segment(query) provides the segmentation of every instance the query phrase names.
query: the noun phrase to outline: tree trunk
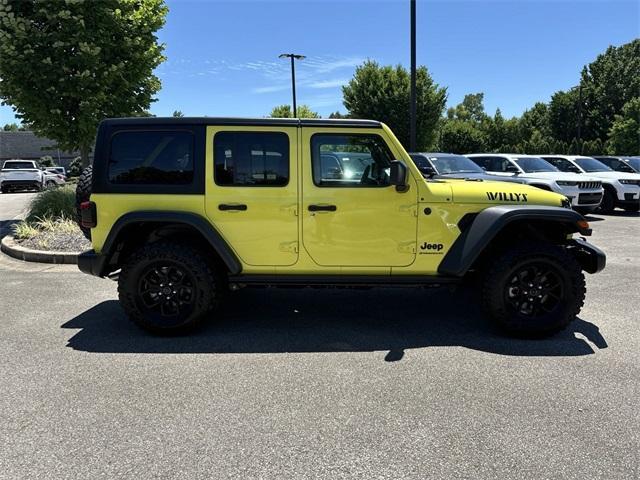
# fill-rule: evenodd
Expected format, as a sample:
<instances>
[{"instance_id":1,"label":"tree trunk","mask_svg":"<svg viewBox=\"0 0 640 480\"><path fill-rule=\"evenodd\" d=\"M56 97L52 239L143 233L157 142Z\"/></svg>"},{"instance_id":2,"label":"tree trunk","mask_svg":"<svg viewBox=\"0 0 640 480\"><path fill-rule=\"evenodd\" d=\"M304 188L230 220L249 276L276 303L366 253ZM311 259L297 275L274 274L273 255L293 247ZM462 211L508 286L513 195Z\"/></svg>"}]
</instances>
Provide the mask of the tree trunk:
<instances>
[{"instance_id":1,"label":"tree trunk","mask_svg":"<svg viewBox=\"0 0 640 480\"><path fill-rule=\"evenodd\" d=\"M89 153L90 149L89 146L81 146L80 149L81 163L83 171L87 166L89 166Z\"/></svg>"}]
</instances>

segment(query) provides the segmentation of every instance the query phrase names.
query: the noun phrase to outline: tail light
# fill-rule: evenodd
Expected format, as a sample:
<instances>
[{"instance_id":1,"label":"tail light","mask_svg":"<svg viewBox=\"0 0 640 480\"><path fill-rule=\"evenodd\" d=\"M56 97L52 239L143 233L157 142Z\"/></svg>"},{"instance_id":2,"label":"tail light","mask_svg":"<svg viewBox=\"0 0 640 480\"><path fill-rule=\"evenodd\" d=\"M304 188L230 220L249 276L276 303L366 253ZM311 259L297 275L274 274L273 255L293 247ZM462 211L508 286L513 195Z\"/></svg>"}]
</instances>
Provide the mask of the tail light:
<instances>
[{"instance_id":1,"label":"tail light","mask_svg":"<svg viewBox=\"0 0 640 480\"><path fill-rule=\"evenodd\" d=\"M91 201L85 201L80 204L80 222L83 228L93 228L97 226L97 212L95 203Z\"/></svg>"}]
</instances>

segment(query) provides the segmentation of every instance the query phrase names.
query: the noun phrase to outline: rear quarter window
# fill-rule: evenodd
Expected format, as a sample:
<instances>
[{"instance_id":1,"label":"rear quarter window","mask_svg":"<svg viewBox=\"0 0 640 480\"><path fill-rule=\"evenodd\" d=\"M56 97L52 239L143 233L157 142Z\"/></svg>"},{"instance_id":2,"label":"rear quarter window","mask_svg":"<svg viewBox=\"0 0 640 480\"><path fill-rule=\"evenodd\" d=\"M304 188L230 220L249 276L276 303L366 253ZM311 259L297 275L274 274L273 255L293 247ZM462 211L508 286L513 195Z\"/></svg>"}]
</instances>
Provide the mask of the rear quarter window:
<instances>
[{"instance_id":1,"label":"rear quarter window","mask_svg":"<svg viewBox=\"0 0 640 480\"><path fill-rule=\"evenodd\" d=\"M187 131L122 131L113 135L110 142L107 173L109 183L119 185L183 185L192 183L194 176L194 138L192 133Z\"/></svg>"}]
</instances>

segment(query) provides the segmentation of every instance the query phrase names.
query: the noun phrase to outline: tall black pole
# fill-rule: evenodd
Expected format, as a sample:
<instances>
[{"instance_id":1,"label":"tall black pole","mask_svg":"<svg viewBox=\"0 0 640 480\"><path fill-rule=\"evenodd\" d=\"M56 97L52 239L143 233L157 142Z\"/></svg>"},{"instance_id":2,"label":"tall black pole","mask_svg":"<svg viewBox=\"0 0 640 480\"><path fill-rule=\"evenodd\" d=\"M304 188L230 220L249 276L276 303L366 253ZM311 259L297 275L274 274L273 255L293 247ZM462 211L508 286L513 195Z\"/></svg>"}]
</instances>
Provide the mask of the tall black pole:
<instances>
[{"instance_id":1,"label":"tall black pole","mask_svg":"<svg viewBox=\"0 0 640 480\"><path fill-rule=\"evenodd\" d=\"M301 60L307 57L303 55L291 53L284 53L279 55L279 58L290 58L291 66L292 93L293 97L293 109L292 113L294 118L298 117L297 116L296 94L295 71L295 60Z\"/></svg>"},{"instance_id":2,"label":"tall black pole","mask_svg":"<svg viewBox=\"0 0 640 480\"><path fill-rule=\"evenodd\" d=\"M410 151L415 152L417 147L416 134L416 53L416 0L410 0L410 21L411 25L410 30L411 68L410 102Z\"/></svg>"},{"instance_id":3,"label":"tall black pole","mask_svg":"<svg viewBox=\"0 0 640 480\"><path fill-rule=\"evenodd\" d=\"M293 104L293 118L297 118L296 94L295 75L295 63L294 65L295 59L293 55L290 57L291 61L291 70L292 82Z\"/></svg>"}]
</instances>

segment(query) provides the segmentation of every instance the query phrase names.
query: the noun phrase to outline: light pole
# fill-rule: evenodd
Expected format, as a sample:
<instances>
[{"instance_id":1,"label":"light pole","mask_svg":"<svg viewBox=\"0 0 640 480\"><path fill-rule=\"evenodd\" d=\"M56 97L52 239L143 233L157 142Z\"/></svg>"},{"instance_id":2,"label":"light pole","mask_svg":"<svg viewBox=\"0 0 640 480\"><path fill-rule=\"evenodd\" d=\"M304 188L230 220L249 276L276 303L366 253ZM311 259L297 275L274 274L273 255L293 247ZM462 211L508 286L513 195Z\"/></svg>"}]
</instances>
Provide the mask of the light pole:
<instances>
[{"instance_id":1,"label":"light pole","mask_svg":"<svg viewBox=\"0 0 640 480\"><path fill-rule=\"evenodd\" d=\"M416 61L416 0L410 0L410 38L411 60L410 99L410 151L415 152L417 148L416 133Z\"/></svg>"},{"instance_id":2,"label":"light pole","mask_svg":"<svg viewBox=\"0 0 640 480\"><path fill-rule=\"evenodd\" d=\"M279 55L279 58L290 58L291 64L292 91L293 99L293 118L297 117L296 95L295 74L295 60L301 60L307 57L303 55L296 54L290 53L284 53Z\"/></svg>"}]
</instances>

